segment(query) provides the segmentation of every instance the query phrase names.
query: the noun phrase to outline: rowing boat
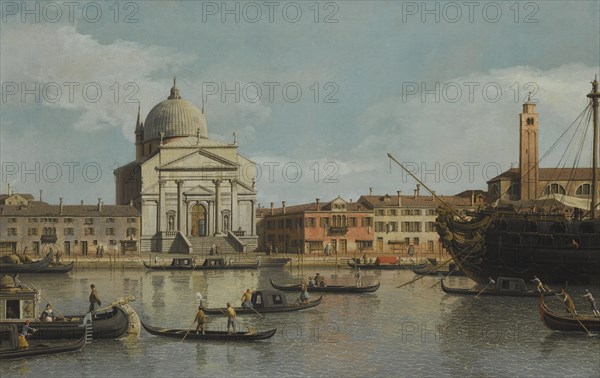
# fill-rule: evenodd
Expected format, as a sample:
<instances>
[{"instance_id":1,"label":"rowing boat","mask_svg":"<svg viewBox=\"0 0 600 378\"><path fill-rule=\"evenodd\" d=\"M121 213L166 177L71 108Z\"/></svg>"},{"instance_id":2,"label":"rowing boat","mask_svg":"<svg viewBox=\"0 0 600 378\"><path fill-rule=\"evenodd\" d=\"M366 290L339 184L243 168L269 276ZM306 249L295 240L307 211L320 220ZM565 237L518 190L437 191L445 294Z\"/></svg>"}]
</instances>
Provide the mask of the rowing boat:
<instances>
[{"instance_id":1,"label":"rowing boat","mask_svg":"<svg viewBox=\"0 0 600 378\"><path fill-rule=\"evenodd\" d=\"M217 340L218 341L248 341L265 340L270 338L275 335L277 328L272 329L262 332L234 332L230 333L226 331L213 331L205 330L204 333L197 333L193 331L182 329L161 328L148 325L142 321L141 324L144 329L151 334L158 336L170 337L180 339L199 341Z\"/></svg>"},{"instance_id":2,"label":"rowing boat","mask_svg":"<svg viewBox=\"0 0 600 378\"><path fill-rule=\"evenodd\" d=\"M380 283L378 282L377 284L366 286L338 286L334 285L320 286L309 286L307 290L310 292L317 292L340 293L367 293L374 292L379 289ZM272 286L278 290L287 291L291 291L300 292L301 288L301 284L279 285L274 283L272 279L270 281Z\"/></svg>"}]
</instances>

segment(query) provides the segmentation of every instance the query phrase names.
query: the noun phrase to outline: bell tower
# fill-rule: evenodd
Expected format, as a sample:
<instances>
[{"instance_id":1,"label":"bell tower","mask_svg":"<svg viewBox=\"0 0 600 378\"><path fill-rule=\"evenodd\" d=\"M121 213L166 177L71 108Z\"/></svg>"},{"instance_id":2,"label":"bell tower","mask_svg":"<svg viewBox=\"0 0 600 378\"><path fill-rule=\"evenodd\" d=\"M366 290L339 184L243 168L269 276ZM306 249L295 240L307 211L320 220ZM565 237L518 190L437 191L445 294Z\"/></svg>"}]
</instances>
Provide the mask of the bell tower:
<instances>
[{"instance_id":1,"label":"bell tower","mask_svg":"<svg viewBox=\"0 0 600 378\"><path fill-rule=\"evenodd\" d=\"M523 104L523 110L520 116L520 150L519 157L520 179L520 200L536 199L538 195L537 185L538 187L538 137L539 133L538 120L538 115L536 111L536 104L532 102L529 95L528 101Z\"/></svg>"}]
</instances>

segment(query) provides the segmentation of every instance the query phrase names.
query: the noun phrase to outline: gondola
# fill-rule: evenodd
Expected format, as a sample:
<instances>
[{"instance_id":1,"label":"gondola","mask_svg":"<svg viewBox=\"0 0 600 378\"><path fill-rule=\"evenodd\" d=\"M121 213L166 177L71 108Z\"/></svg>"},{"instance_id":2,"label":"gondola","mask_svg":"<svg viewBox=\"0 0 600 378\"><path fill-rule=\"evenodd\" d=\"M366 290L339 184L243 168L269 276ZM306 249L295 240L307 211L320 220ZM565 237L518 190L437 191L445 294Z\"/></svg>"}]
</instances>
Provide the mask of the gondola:
<instances>
[{"instance_id":1,"label":"gondola","mask_svg":"<svg viewBox=\"0 0 600 378\"><path fill-rule=\"evenodd\" d=\"M313 286L308 287L308 292L318 292L341 293L367 293L374 292L379 289L380 283L378 282L377 284L368 286L342 286L328 285L323 287L319 287ZM272 279L270 279L271 285L275 288L279 290L285 291L300 292L301 288L301 284L282 285L278 285L274 283Z\"/></svg>"},{"instance_id":2,"label":"gondola","mask_svg":"<svg viewBox=\"0 0 600 378\"><path fill-rule=\"evenodd\" d=\"M424 265L404 264L385 264L369 263L365 264L356 262L351 259L346 261L350 268L356 269L357 268L363 269L384 270L406 270L425 266Z\"/></svg>"},{"instance_id":3,"label":"gondola","mask_svg":"<svg viewBox=\"0 0 600 378\"><path fill-rule=\"evenodd\" d=\"M186 339L184 340L203 341L213 340L220 341L248 341L265 340L270 338L275 335L277 328L272 329L262 332L240 332L230 333L226 331L213 331L205 330L205 334L196 334L195 330L178 329L160 328L151 326L146 324L142 321L141 323L144 329L151 334L160 336L176 338L180 340Z\"/></svg>"},{"instance_id":4,"label":"gondola","mask_svg":"<svg viewBox=\"0 0 600 378\"><path fill-rule=\"evenodd\" d=\"M84 325L78 325L82 330L78 342L54 344L30 344L26 350L19 347L18 334L18 330L16 324L0 324L0 332L2 339L7 343L2 345L9 348L3 347L0 351L0 361L4 360L31 357L50 354L54 354L81 350L85 345L91 341L89 335L89 328L91 325L90 317L84 320Z\"/></svg>"},{"instance_id":5,"label":"gondola","mask_svg":"<svg viewBox=\"0 0 600 378\"><path fill-rule=\"evenodd\" d=\"M552 330L575 332L600 331L600 318L587 315L577 315L573 317L569 315L562 316L552 312L548 309L544 301L544 296L541 294L539 302L539 309L542 320L546 327Z\"/></svg>"},{"instance_id":6,"label":"gondola","mask_svg":"<svg viewBox=\"0 0 600 378\"><path fill-rule=\"evenodd\" d=\"M282 267L289 263L292 259L290 258L260 258L259 256L259 267Z\"/></svg>"},{"instance_id":7,"label":"gondola","mask_svg":"<svg viewBox=\"0 0 600 378\"><path fill-rule=\"evenodd\" d=\"M25 263L0 263L0 273L33 273L38 272L48 267L52 260L52 252L49 252L43 259L38 261Z\"/></svg>"},{"instance_id":8,"label":"gondola","mask_svg":"<svg viewBox=\"0 0 600 378\"><path fill-rule=\"evenodd\" d=\"M206 270L237 269L254 269L258 268L259 262L251 263L240 263L228 261L221 257L217 258L208 258L200 265L195 264L195 258L174 258L170 265L164 264L149 263L145 261L143 263L146 268L152 270Z\"/></svg>"},{"instance_id":9,"label":"gondola","mask_svg":"<svg viewBox=\"0 0 600 378\"><path fill-rule=\"evenodd\" d=\"M130 328L130 321L129 317L121 307L115 306L105 311L97 312L93 320L92 335L93 339L115 339L120 338L126 335ZM62 318L58 318L53 322L42 322L40 321L30 322L30 326L38 330L31 337L32 340L43 339L75 339L81 337L82 329L78 324L85 315L72 315Z\"/></svg>"},{"instance_id":10,"label":"gondola","mask_svg":"<svg viewBox=\"0 0 600 378\"><path fill-rule=\"evenodd\" d=\"M446 293L451 294L483 296L497 296L520 297L539 297L540 293L536 290L527 290L522 279L518 278L512 278L498 277L496 281L495 287L487 287L483 290L459 288L452 288L445 285L444 280L440 280L442 290ZM552 291L547 293L548 295L556 293Z\"/></svg>"},{"instance_id":11,"label":"gondola","mask_svg":"<svg viewBox=\"0 0 600 378\"><path fill-rule=\"evenodd\" d=\"M37 272L38 273L66 273L72 270L73 266L74 266L74 262L70 262L72 263L66 264L50 265L43 269Z\"/></svg>"},{"instance_id":12,"label":"gondola","mask_svg":"<svg viewBox=\"0 0 600 378\"><path fill-rule=\"evenodd\" d=\"M238 315L243 314L262 314L266 313L287 312L297 311L312 308L320 304L322 299L322 296L315 300L302 304L297 301L293 303L288 303L286 295L282 291L272 290L261 290L253 292L252 295L251 301L254 307L253 308L241 307L235 307L234 309ZM226 308L205 308L204 313L213 315L225 313Z\"/></svg>"}]
</instances>

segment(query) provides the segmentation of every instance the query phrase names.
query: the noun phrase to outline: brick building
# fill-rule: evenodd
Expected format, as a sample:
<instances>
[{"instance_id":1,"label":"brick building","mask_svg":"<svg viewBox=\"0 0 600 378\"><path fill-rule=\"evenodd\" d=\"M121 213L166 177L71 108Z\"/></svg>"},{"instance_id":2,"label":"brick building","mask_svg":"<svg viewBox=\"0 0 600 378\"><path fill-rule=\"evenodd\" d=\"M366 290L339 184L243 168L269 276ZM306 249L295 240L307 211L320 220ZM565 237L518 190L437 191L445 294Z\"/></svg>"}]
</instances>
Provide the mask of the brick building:
<instances>
[{"instance_id":1,"label":"brick building","mask_svg":"<svg viewBox=\"0 0 600 378\"><path fill-rule=\"evenodd\" d=\"M312 203L291 206L287 207L284 200L281 208L274 208L273 202L270 209L264 208L258 210L257 228L259 237L260 249L266 251L277 248L278 252L301 253L323 253L328 244L332 253L336 251L340 254L349 254L372 251L373 245L373 212L360 204L349 202L340 197L331 201L323 203L318 199Z\"/></svg>"}]
</instances>

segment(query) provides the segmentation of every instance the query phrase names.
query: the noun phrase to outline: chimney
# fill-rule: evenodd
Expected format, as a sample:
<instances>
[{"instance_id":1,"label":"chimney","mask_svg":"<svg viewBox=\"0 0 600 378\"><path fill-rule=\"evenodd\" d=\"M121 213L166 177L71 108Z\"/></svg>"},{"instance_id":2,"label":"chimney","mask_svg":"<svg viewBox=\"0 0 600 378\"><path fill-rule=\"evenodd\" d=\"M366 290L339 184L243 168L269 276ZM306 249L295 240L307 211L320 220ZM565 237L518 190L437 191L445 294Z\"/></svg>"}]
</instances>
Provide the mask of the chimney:
<instances>
[{"instance_id":1,"label":"chimney","mask_svg":"<svg viewBox=\"0 0 600 378\"><path fill-rule=\"evenodd\" d=\"M413 198L416 198L417 196L418 191L419 190L415 189L413 191Z\"/></svg>"},{"instance_id":2,"label":"chimney","mask_svg":"<svg viewBox=\"0 0 600 378\"><path fill-rule=\"evenodd\" d=\"M85 205L84 204L84 202L82 199L81 201L81 206Z\"/></svg>"},{"instance_id":3,"label":"chimney","mask_svg":"<svg viewBox=\"0 0 600 378\"><path fill-rule=\"evenodd\" d=\"M282 201L282 213L285 214L286 212L286 201Z\"/></svg>"},{"instance_id":4,"label":"chimney","mask_svg":"<svg viewBox=\"0 0 600 378\"><path fill-rule=\"evenodd\" d=\"M402 202L401 193L402 193L401 191L397 191L398 199L398 207L402 207Z\"/></svg>"},{"instance_id":5,"label":"chimney","mask_svg":"<svg viewBox=\"0 0 600 378\"><path fill-rule=\"evenodd\" d=\"M373 190L373 189L371 186L369 189L369 195L372 196Z\"/></svg>"},{"instance_id":6,"label":"chimney","mask_svg":"<svg viewBox=\"0 0 600 378\"><path fill-rule=\"evenodd\" d=\"M98 202L97 209L100 213L102 210L102 198L98 198Z\"/></svg>"},{"instance_id":7,"label":"chimney","mask_svg":"<svg viewBox=\"0 0 600 378\"><path fill-rule=\"evenodd\" d=\"M11 185L12 184L8 183L8 193L6 193L10 196L12 194L11 191Z\"/></svg>"},{"instance_id":8,"label":"chimney","mask_svg":"<svg viewBox=\"0 0 600 378\"><path fill-rule=\"evenodd\" d=\"M320 211L320 198L316 198L316 211Z\"/></svg>"},{"instance_id":9,"label":"chimney","mask_svg":"<svg viewBox=\"0 0 600 378\"><path fill-rule=\"evenodd\" d=\"M39 200L41 203L43 196L42 198L43 190L39 190L39 194L40 192L39 196Z\"/></svg>"},{"instance_id":10,"label":"chimney","mask_svg":"<svg viewBox=\"0 0 600 378\"><path fill-rule=\"evenodd\" d=\"M274 202L271 202L271 210L270 214L273 215L274 215Z\"/></svg>"},{"instance_id":11,"label":"chimney","mask_svg":"<svg viewBox=\"0 0 600 378\"><path fill-rule=\"evenodd\" d=\"M475 202L475 192L473 191L471 191L471 206L474 206Z\"/></svg>"},{"instance_id":12,"label":"chimney","mask_svg":"<svg viewBox=\"0 0 600 378\"><path fill-rule=\"evenodd\" d=\"M59 210L59 215L63 215L63 197L60 197Z\"/></svg>"},{"instance_id":13,"label":"chimney","mask_svg":"<svg viewBox=\"0 0 600 378\"><path fill-rule=\"evenodd\" d=\"M418 197L420 194L420 184L417 184L416 187L416 196Z\"/></svg>"},{"instance_id":14,"label":"chimney","mask_svg":"<svg viewBox=\"0 0 600 378\"><path fill-rule=\"evenodd\" d=\"M432 193L431 200L434 201L435 199L435 191L432 191Z\"/></svg>"}]
</instances>

